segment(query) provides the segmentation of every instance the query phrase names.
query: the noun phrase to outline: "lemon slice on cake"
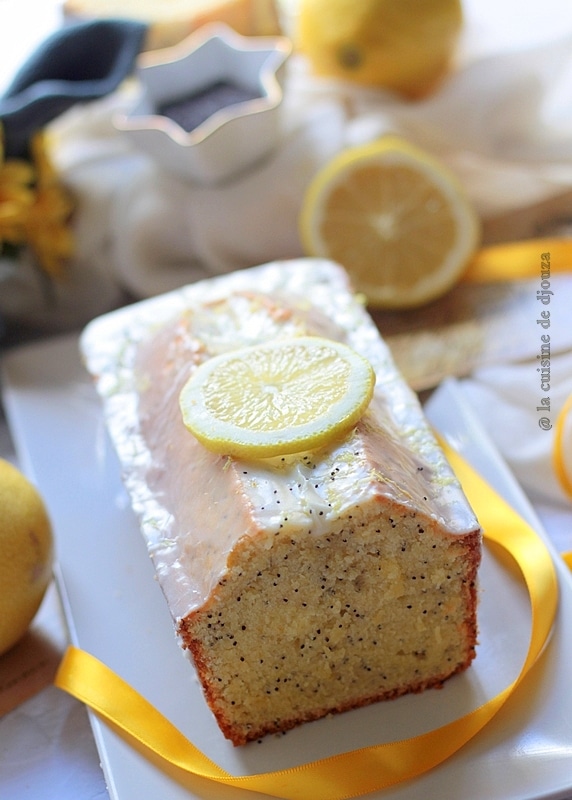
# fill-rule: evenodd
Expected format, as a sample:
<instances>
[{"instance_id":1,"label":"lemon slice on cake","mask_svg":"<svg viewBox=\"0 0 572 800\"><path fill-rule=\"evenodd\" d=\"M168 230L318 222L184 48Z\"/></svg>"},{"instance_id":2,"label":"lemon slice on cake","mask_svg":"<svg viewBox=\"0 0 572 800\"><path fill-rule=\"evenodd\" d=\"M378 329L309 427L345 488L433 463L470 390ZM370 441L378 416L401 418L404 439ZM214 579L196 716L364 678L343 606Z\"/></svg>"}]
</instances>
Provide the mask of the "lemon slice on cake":
<instances>
[{"instance_id":1,"label":"lemon slice on cake","mask_svg":"<svg viewBox=\"0 0 572 800\"><path fill-rule=\"evenodd\" d=\"M211 358L198 367L180 392L180 405L184 424L206 448L218 453L247 458L270 457L298 452L322 446L341 436L357 423L371 400L375 382L375 374L369 362L347 345L321 337L301 336L238 349Z\"/></svg>"},{"instance_id":2,"label":"lemon slice on cake","mask_svg":"<svg viewBox=\"0 0 572 800\"><path fill-rule=\"evenodd\" d=\"M370 306L390 308L413 308L429 302L444 294L458 281L480 241L480 223L476 213L454 175L439 161L399 138L389 136L368 144L348 148L332 159L313 179L304 197L300 218L300 233L306 254L335 260L346 268L356 289L364 293Z\"/></svg>"}]
</instances>

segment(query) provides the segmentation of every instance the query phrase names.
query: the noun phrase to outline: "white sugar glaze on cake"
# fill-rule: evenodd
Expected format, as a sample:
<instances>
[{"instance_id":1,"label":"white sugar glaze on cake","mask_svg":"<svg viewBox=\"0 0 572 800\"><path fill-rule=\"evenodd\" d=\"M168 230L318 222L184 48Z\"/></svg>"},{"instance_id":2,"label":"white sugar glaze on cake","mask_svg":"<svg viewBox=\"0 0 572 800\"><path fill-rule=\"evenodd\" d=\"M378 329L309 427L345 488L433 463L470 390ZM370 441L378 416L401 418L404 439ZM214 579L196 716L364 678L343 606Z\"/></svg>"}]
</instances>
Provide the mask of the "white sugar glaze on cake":
<instances>
[{"instance_id":1,"label":"white sugar glaze on cake","mask_svg":"<svg viewBox=\"0 0 572 800\"><path fill-rule=\"evenodd\" d=\"M126 475L126 482L161 584L176 621L203 605L226 570L229 553L242 536L304 525L317 537L336 519L375 495L433 518L445 536L463 535L479 529L476 518L426 422L416 396L406 386L396 370L388 350L359 300L352 296L345 272L329 261L303 259L266 265L201 282L111 313L88 325L80 343L89 371L97 378L98 388L105 401L106 418ZM378 377L371 407L349 437L319 452L253 462L227 458L221 483L221 457L206 451L172 416L178 414L178 394L193 363L233 347L301 333L313 333L341 340L369 359ZM188 476L189 502L181 495L181 472ZM146 416L146 406L153 407L152 417ZM190 521L184 509L189 504ZM168 352L168 363L160 362Z\"/></svg>"}]
</instances>

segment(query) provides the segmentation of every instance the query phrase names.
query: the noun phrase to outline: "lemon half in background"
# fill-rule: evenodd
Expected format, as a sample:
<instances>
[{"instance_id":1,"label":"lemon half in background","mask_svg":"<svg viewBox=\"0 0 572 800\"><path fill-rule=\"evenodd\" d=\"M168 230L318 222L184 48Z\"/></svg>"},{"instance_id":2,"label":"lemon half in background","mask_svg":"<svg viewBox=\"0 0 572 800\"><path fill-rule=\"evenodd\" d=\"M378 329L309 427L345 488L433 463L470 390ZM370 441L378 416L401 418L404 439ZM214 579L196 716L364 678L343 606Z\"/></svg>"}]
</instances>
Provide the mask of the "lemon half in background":
<instances>
[{"instance_id":1,"label":"lemon half in background","mask_svg":"<svg viewBox=\"0 0 572 800\"><path fill-rule=\"evenodd\" d=\"M460 0L299 0L298 17L295 37L297 46L308 58L315 73L324 76L330 76L396 91L410 98L418 98L428 94L450 70L463 24L462 4Z\"/></svg>"},{"instance_id":2,"label":"lemon half in background","mask_svg":"<svg viewBox=\"0 0 572 800\"><path fill-rule=\"evenodd\" d=\"M356 290L364 293L369 305L389 309L413 308L427 303L446 293L460 278L480 241L480 220L454 175L437 160L399 138L388 136L369 144L348 148L332 159L313 179L304 196L300 217L300 234L305 255L332 259L346 268Z\"/></svg>"}]
</instances>

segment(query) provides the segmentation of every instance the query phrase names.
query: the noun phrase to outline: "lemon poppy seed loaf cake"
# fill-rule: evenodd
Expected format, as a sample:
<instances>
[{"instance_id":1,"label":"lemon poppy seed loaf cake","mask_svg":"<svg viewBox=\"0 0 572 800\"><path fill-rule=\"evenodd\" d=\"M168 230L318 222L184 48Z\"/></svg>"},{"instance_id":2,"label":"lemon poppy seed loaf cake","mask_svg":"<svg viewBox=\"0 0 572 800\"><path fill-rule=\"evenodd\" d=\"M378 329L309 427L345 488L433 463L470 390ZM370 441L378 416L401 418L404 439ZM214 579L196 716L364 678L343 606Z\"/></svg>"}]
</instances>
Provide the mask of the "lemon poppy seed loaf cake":
<instances>
[{"instance_id":1,"label":"lemon poppy seed loaf cake","mask_svg":"<svg viewBox=\"0 0 572 800\"><path fill-rule=\"evenodd\" d=\"M477 520L423 416L418 400L401 378L374 324L350 289L345 271L328 261L303 259L270 264L212 279L115 311L90 323L82 337L82 352L103 400L108 428L118 453L122 471L182 647L191 654L207 700L224 735L237 745L327 715L436 686L469 666L475 655L477 580L482 538ZM364 414L350 430L315 450L258 459L231 457L208 450L183 425L179 403L180 389L198 366L219 353L269 340L310 335L340 341L368 359L377 374L374 395Z\"/></svg>"}]
</instances>

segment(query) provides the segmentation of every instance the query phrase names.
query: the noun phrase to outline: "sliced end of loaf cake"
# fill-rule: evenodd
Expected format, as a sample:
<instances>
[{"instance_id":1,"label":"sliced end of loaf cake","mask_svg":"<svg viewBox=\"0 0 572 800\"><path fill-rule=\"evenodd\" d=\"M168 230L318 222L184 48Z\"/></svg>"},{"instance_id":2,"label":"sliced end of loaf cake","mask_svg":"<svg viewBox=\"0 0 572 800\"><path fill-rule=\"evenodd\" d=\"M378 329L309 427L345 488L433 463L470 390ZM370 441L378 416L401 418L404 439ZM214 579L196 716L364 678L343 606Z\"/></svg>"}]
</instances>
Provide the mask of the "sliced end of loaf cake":
<instances>
[{"instance_id":1,"label":"sliced end of loaf cake","mask_svg":"<svg viewBox=\"0 0 572 800\"><path fill-rule=\"evenodd\" d=\"M434 522L408 509L380 502L342 517L326 534L317 536L312 529L300 528L240 540L227 569L205 606L180 622L181 640L193 655L210 705L225 735L237 745L326 715L441 685L444 680L469 666L476 652L476 575L481 552L479 531L461 537L445 535Z\"/></svg>"}]
</instances>

